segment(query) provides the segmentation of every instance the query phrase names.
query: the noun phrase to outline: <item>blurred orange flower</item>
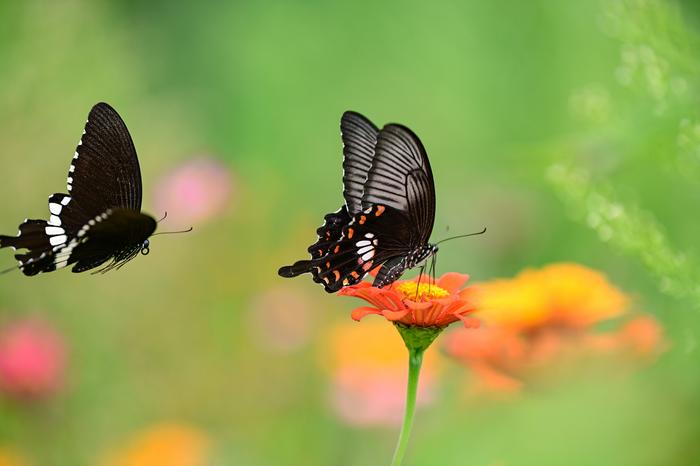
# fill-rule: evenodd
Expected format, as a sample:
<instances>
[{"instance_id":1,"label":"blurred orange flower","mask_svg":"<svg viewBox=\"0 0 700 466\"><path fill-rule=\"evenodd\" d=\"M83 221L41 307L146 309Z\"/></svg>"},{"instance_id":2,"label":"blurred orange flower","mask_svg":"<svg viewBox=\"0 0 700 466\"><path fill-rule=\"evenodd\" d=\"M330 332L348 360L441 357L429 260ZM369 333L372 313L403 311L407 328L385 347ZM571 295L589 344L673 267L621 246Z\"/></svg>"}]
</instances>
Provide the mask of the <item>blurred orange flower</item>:
<instances>
[{"instance_id":1,"label":"blurred orange flower","mask_svg":"<svg viewBox=\"0 0 700 466\"><path fill-rule=\"evenodd\" d=\"M26 460L24 456L13 448L9 447L0 447L0 466L28 466L30 463Z\"/></svg>"},{"instance_id":2,"label":"blurred orange flower","mask_svg":"<svg viewBox=\"0 0 700 466\"><path fill-rule=\"evenodd\" d=\"M466 327L478 327L478 321L469 316L475 309L472 303L472 288L461 289L469 279L468 275L451 272L443 275L434 283L427 283L424 276L420 284L415 279L394 282L391 286L380 288L373 287L370 283L364 282L341 289L338 295L359 297L373 305L360 307L352 311L352 318L358 321L370 314L382 315L391 322L398 323L413 327L445 327L454 322L461 320Z\"/></svg>"},{"instance_id":3,"label":"blurred orange flower","mask_svg":"<svg viewBox=\"0 0 700 466\"><path fill-rule=\"evenodd\" d=\"M164 423L152 427L145 431L138 434L122 449L107 454L101 464L106 466L210 466L210 441L204 433L187 425L176 423Z\"/></svg>"},{"instance_id":4,"label":"blurred orange flower","mask_svg":"<svg viewBox=\"0 0 700 466\"><path fill-rule=\"evenodd\" d=\"M63 380L67 362L66 348L63 339L52 327L49 323L39 319L33 318L10 323L0 330L0 389L4 394L17 398L27 400L47 397L53 395L59 388Z\"/></svg>"},{"instance_id":5,"label":"blurred orange flower","mask_svg":"<svg viewBox=\"0 0 700 466\"><path fill-rule=\"evenodd\" d=\"M473 297L480 319L485 325L477 331L453 333L446 338L444 347L447 353L471 368L485 387L507 391L516 391L535 374L543 372L555 362L568 358L594 354L630 355L636 359L656 356L662 346L662 332L658 323L650 316L633 316L617 330L597 333L592 327L597 323L621 317L628 312L629 298L611 284L601 273L577 264L551 264L539 270L527 270L510 280L497 280L477 285Z\"/></svg>"},{"instance_id":6,"label":"blurred orange flower","mask_svg":"<svg viewBox=\"0 0 700 466\"><path fill-rule=\"evenodd\" d=\"M404 401L401 396L396 396L405 390L407 373L406 360L406 350L398 334L392 327L380 321L369 321L361 326L351 323L340 324L330 330L327 343L323 345L323 364L331 376L330 399L332 410L345 422L352 425L384 425L391 426L400 424L404 407ZM418 406L427 405L433 401L437 383L438 363L436 351L426 353L418 394Z\"/></svg>"}]
</instances>

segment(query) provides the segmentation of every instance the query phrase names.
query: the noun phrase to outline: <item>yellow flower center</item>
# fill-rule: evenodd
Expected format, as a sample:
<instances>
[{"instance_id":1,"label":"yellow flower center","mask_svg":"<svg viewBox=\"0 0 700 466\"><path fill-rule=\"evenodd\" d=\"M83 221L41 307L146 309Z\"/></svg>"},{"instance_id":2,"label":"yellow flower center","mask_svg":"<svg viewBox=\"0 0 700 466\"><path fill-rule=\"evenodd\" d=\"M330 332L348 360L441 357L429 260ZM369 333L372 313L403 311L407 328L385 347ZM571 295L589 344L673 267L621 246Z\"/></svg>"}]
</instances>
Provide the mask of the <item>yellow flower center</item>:
<instances>
[{"instance_id":1,"label":"yellow flower center","mask_svg":"<svg viewBox=\"0 0 700 466\"><path fill-rule=\"evenodd\" d=\"M404 295L404 299L409 299L415 301L427 301L431 299L448 297L450 292L433 284L427 283L418 283L411 281L407 281L395 286L393 289Z\"/></svg>"}]
</instances>

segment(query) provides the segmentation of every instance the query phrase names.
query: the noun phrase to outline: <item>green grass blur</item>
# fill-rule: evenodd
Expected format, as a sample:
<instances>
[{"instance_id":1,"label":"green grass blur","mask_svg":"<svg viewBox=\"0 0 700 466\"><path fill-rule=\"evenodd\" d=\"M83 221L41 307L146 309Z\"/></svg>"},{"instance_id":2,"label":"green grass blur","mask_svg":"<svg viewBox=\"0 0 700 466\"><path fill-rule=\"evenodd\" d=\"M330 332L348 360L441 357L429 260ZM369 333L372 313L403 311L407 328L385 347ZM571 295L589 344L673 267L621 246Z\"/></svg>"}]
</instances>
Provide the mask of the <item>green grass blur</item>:
<instances>
[{"instance_id":1,"label":"green grass blur","mask_svg":"<svg viewBox=\"0 0 700 466\"><path fill-rule=\"evenodd\" d=\"M559 261L575 261L602 271L633 298L635 308L654 314L664 327L671 346L656 363L626 377L574 377L545 390L526 391L517 401L463 400L463 368L448 364L436 404L419 412L405 464L458 466L579 465L643 466L699 464L700 354L697 348L700 304L697 213L700 202L700 98L699 13L696 5L653 0L565 1L411 1L121 2L73 0L58 2L0 0L0 232L11 234L22 218L46 216L46 196L64 190L65 173L87 111L97 101L110 102L127 122L139 153L144 179L144 210L153 213L150 188L161 174L191 156L208 153L227 164L237 185L230 211L185 235L155 238L148 258L140 257L118 272L94 276L58 272L28 279L19 274L0 276L0 321L38 313L53 322L67 338L71 357L67 385L55 400L36 408L0 400L0 444L20 448L39 466L96 465L100 454L151 423L172 419L199 426L213 439L216 465L388 465L398 428L347 427L328 409L327 376L319 363L324 351L324 328L347 319L354 302L328 295L306 278L284 284L311 298L311 341L294 353L270 353L251 330L253 302L264 290L281 285L277 267L303 257L323 214L337 209L341 202L339 117L347 109L359 110L380 125L393 120L410 126L422 139L430 155L437 188L437 214L433 239L488 228L488 235L444 244L439 257L439 272L461 271L480 281ZM605 209L612 202L622 210L625 222ZM13 265L10 252L2 251L0 267Z\"/></svg>"}]
</instances>

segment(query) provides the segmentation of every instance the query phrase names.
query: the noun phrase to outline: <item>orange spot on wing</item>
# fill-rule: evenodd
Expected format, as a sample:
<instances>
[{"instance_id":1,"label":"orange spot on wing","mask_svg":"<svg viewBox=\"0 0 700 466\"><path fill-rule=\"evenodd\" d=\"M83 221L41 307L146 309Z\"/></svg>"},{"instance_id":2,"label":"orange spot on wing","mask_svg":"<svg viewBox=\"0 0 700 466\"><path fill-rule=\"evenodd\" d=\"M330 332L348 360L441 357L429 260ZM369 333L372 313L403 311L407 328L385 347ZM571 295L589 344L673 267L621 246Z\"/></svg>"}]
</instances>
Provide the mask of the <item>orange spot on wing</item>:
<instances>
[{"instance_id":1,"label":"orange spot on wing","mask_svg":"<svg viewBox=\"0 0 700 466\"><path fill-rule=\"evenodd\" d=\"M330 263L328 260L326 263L326 268L330 268Z\"/></svg>"},{"instance_id":2,"label":"orange spot on wing","mask_svg":"<svg viewBox=\"0 0 700 466\"><path fill-rule=\"evenodd\" d=\"M365 215L361 215L359 222L359 224L363 225L366 221L366 217Z\"/></svg>"},{"instance_id":3,"label":"orange spot on wing","mask_svg":"<svg viewBox=\"0 0 700 466\"><path fill-rule=\"evenodd\" d=\"M347 232L348 238L351 239L352 239L354 233L354 229L350 228L349 228Z\"/></svg>"},{"instance_id":4,"label":"orange spot on wing","mask_svg":"<svg viewBox=\"0 0 700 466\"><path fill-rule=\"evenodd\" d=\"M338 253L338 252L340 249L340 245L336 245L334 249L334 253Z\"/></svg>"},{"instance_id":5,"label":"orange spot on wing","mask_svg":"<svg viewBox=\"0 0 700 466\"><path fill-rule=\"evenodd\" d=\"M335 281L339 280L340 278L340 272L337 270L333 270L334 275L335 277Z\"/></svg>"},{"instance_id":6,"label":"orange spot on wing","mask_svg":"<svg viewBox=\"0 0 700 466\"><path fill-rule=\"evenodd\" d=\"M376 207L377 209L374 215L378 217L383 214L385 210L385 206L381 205L377 205Z\"/></svg>"},{"instance_id":7,"label":"orange spot on wing","mask_svg":"<svg viewBox=\"0 0 700 466\"><path fill-rule=\"evenodd\" d=\"M356 279L357 279L361 276L355 271L352 271L351 274L352 277Z\"/></svg>"}]
</instances>

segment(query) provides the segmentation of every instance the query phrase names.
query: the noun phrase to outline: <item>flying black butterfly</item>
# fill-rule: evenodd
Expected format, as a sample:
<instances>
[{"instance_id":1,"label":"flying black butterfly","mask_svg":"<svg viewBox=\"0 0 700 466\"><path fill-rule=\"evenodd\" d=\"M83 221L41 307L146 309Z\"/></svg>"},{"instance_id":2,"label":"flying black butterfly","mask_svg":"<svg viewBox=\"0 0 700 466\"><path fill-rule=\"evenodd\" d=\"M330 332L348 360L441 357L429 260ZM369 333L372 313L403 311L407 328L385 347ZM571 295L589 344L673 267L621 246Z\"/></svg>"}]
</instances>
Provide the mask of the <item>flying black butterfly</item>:
<instances>
[{"instance_id":1,"label":"flying black butterfly","mask_svg":"<svg viewBox=\"0 0 700 466\"><path fill-rule=\"evenodd\" d=\"M25 220L19 227L18 236L0 236L0 248L27 249L27 252L14 255L19 262L17 267L27 276L48 272L74 264L72 272L83 272L107 263L99 272L104 272L120 267L140 253L149 253L149 238L155 231L158 222L151 216L141 213L142 187L140 168L135 148L126 125L115 110L106 103L98 103L90 111L82 137L73 156L67 179L67 194L57 193L49 197L50 220Z\"/></svg>"},{"instance_id":2,"label":"flying black butterfly","mask_svg":"<svg viewBox=\"0 0 700 466\"><path fill-rule=\"evenodd\" d=\"M426 152L419 138L407 127L397 124L387 124L380 130L364 116L348 110L341 118L341 134L344 145L343 178L345 204L336 212L325 215L323 226L317 229L318 241L308 248L312 258L278 269L279 276L290 278L310 271L315 282L323 284L327 292L334 292L346 286L358 283L371 270L381 266L373 283L374 287L383 287L398 279L405 270L412 268L436 253L439 247L428 242L434 224L435 208L435 191L433 177Z\"/></svg>"}]
</instances>

